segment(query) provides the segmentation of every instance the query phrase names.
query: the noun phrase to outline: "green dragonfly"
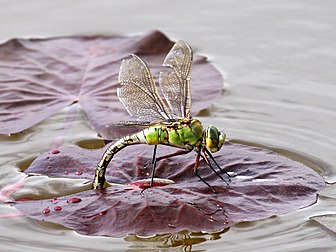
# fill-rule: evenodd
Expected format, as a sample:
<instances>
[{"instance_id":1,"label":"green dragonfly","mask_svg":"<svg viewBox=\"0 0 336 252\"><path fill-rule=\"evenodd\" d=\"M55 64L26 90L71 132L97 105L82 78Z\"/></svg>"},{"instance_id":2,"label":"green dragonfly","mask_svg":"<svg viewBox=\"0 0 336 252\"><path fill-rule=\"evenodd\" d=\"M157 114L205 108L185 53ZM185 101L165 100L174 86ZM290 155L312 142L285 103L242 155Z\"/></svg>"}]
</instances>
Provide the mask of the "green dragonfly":
<instances>
[{"instance_id":1,"label":"green dragonfly","mask_svg":"<svg viewBox=\"0 0 336 252\"><path fill-rule=\"evenodd\" d=\"M105 176L106 169L114 155L122 149L129 145L138 144L145 144L154 145L154 150L152 162L152 174L150 184L150 188L153 184L156 164L159 160L188 153L194 150L197 154L193 172L209 187L214 190L198 173L198 167L201 156L213 171L227 184L226 180L214 169L212 163L216 165L219 170L230 178L229 174L223 171L211 154L220 150L225 141L226 135L224 132L211 125L205 130L199 120L191 117L190 113L191 103L190 82L193 54L191 47L185 41L178 41L174 45L164 60L163 65L168 68L160 73L159 80L160 90L163 97L159 93L158 88L148 67L144 61L137 56L132 54L131 57L122 61L119 73L119 80L121 87L117 89L117 94L121 102L131 116L136 116L138 121L123 122L122 125L126 127L134 125L145 128L137 133L128 135L123 137L108 147L102 157L97 166L93 183L93 189L100 189L107 186ZM156 151L159 144L166 145L179 148L181 150L174 153L156 158Z\"/></svg>"}]
</instances>

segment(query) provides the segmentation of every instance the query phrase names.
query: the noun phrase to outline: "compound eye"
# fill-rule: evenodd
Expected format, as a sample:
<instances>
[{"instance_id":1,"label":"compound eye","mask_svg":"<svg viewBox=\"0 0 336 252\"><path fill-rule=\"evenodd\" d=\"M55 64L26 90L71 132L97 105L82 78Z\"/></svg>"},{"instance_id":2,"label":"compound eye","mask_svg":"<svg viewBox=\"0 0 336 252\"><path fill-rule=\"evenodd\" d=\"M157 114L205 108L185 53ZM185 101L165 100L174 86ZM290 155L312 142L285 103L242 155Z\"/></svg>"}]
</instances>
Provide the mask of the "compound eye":
<instances>
[{"instance_id":1,"label":"compound eye","mask_svg":"<svg viewBox=\"0 0 336 252\"><path fill-rule=\"evenodd\" d=\"M223 145L225 141L226 137L226 135L224 131L221 131L219 135L219 143L218 148L220 149Z\"/></svg>"},{"instance_id":2,"label":"compound eye","mask_svg":"<svg viewBox=\"0 0 336 252\"><path fill-rule=\"evenodd\" d=\"M209 134L210 138L214 141L218 140L219 134L218 130L214 127L212 126L210 127L209 128Z\"/></svg>"},{"instance_id":3,"label":"compound eye","mask_svg":"<svg viewBox=\"0 0 336 252\"><path fill-rule=\"evenodd\" d=\"M211 150L209 151L213 152L217 151L219 142L219 134L218 129L210 125L207 130L206 135L206 146Z\"/></svg>"}]
</instances>

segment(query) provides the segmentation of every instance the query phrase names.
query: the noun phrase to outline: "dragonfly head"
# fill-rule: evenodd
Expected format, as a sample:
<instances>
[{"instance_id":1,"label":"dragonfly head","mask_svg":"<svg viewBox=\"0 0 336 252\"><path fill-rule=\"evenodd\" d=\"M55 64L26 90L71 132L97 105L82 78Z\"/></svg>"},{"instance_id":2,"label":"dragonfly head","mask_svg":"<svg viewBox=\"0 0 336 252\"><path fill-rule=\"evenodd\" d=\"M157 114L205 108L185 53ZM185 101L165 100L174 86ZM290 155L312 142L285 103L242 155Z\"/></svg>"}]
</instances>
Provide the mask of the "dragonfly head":
<instances>
[{"instance_id":1,"label":"dragonfly head","mask_svg":"<svg viewBox=\"0 0 336 252\"><path fill-rule=\"evenodd\" d=\"M211 125L209 125L206 131L205 138L206 147L213 153L218 151L219 150L220 150L224 143L226 136L226 134L222 131L217 131L219 130L215 127Z\"/></svg>"}]
</instances>

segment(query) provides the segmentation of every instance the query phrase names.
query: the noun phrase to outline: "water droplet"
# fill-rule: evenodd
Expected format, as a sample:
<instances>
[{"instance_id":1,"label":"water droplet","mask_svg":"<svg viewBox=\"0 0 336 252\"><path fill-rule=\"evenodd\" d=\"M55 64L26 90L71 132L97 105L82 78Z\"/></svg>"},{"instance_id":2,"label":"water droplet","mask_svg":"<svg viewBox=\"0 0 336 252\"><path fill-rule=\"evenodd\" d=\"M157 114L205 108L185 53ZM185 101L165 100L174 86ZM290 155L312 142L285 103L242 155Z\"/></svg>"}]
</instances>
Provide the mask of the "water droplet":
<instances>
[{"instance_id":1,"label":"water droplet","mask_svg":"<svg viewBox=\"0 0 336 252\"><path fill-rule=\"evenodd\" d=\"M99 213L100 217L101 216L106 214L107 212L107 210L105 210Z\"/></svg>"},{"instance_id":2,"label":"water droplet","mask_svg":"<svg viewBox=\"0 0 336 252\"><path fill-rule=\"evenodd\" d=\"M67 200L67 203L78 203L82 201L80 198L74 197L75 198L71 198Z\"/></svg>"},{"instance_id":3,"label":"water droplet","mask_svg":"<svg viewBox=\"0 0 336 252\"><path fill-rule=\"evenodd\" d=\"M44 209L42 213L45 214L51 213L50 212L50 211L49 207L48 207Z\"/></svg>"},{"instance_id":4,"label":"water droplet","mask_svg":"<svg viewBox=\"0 0 336 252\"><path fill-rule=\"evenodd\" d=\"M76 173L74 174L78 175L82 175L83 173L83 171L76 171Z\"/></svg>"},{"instance_id":5,"label":"water droplet","mask_svg":"<svg viewBox=\"0 0 336 252\"><path fill-rule=\"evenodd\" d=\"M57 154L61 152L58 150L54 150L50 153L55 154Z\"/></svg>"},{"instance_id":6,"label":"water droplet","mask_svg":"<svg viewBox=\"0 0 336 252\"><path fill-rule=\"evenodd\" d=\"M55 198L51 200L51 203L55 204L58 203L58 199L56 198Z\"/></svg>"},{"instance_id":7,"label":"water droplet","mask_svg":"<svg viewBox=\"0 0 336 252\"><path fill-rule=\"evenodd\" d=\"M61 206L57 206L53 209L56 211L61 211L62 209L62 207Z\"/></svg>"},{"instance_id":8,"label":"water droplet","mask_svg":"<svg viewBox=\"0 0 336 252\"><path fill-rule=\"evenodd\" d=\"M70 173L68 171L64 171L64 174L67 175Z\"/></svg>"}]
</instances>

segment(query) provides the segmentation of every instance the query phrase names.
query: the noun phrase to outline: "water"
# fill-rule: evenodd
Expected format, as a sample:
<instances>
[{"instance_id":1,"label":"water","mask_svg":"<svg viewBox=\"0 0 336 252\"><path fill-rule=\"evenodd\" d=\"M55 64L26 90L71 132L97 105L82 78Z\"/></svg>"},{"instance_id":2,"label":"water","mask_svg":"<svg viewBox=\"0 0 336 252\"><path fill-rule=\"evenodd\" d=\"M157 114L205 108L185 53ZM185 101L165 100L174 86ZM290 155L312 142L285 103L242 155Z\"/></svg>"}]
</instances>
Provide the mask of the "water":
<instances>
[{"instance_id":1,"label":"water","mask_svg":"<svg viewBox=\"0 0 336 252\"><path fill-rule=\"evenodd\" d=\"M15 37L38 37L83 34L140 34L158 28L173 39L187 40L198 53L207 55L227 79L225 85L227 90L220 100L201 118L206 124L224 125L230 140L246 142L269 147L296 160L303 162L322 174L328 182L336 181L336 132L335 128L336 110L336 87L335 83L336 49L335 16L336 2L331 0L319 1L309 0L293 1L257 0L252 2L247 0L235 1L162 1L148 0L144 1L128 0L120 2L104 1L48 1L33 0L24 1L1 0L0 5L0 41ZM15 210L4 204L0 205L0 215L7 218L0 218L0 251L136 251L163 250L170 244L170 249L178 251L190 249L190 243L194 251L216 251L224 249L228 251L314 251L332 251L336 244L334 236L310 220L309 216L333 213L335 201L321 197L315 205L286 215L256 222L239 224L220 234L205 235L199 234L182 234L171 236L161 236L150 239L142 239L131 236L121 239L102 237L86 237L56 225L38 222L19 216ZM62 129L64 119L69 111L65 110L22 134L0 137L1 158L0 187L19 181L23 176L15 166L25 167L35 157L49 148ZM76 119L63 141L64 145L97 138L96 133L86 126L78 111ZM41 176L30 180L31 186L45 184L51 191L55 189L48 178ZM73 181L73 190L80 190L82 181Z\"/></svg>"}]
</instances>

